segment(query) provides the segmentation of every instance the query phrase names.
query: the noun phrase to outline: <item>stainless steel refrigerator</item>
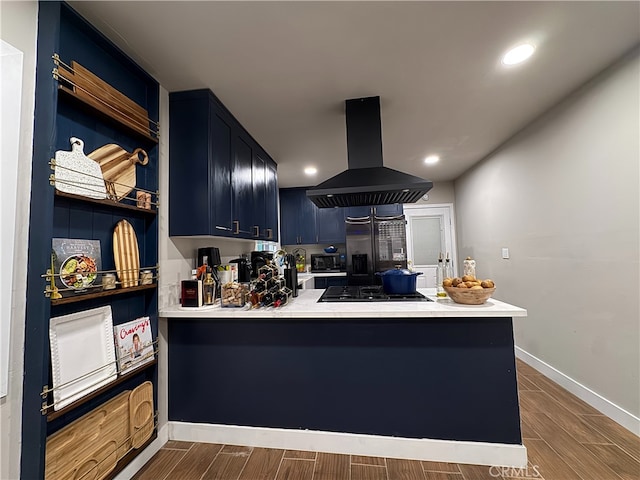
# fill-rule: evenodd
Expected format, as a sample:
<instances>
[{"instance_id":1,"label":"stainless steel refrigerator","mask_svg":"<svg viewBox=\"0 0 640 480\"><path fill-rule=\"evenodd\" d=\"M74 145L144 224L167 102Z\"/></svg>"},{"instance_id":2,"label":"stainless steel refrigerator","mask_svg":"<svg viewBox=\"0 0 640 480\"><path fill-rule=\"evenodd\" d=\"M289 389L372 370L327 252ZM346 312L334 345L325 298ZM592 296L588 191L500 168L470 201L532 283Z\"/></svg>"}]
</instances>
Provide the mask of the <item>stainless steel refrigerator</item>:
<instances>
[{"instance_id":1,"label":"stainless steel refrigerator","mask_svg":"<svg viewBox=\"0 0 640 480\"><path fill-rule=\"evenodd\" d=\"M381 283L380 277L375 275L375 273L398 267L407 268L406 245L406 221L404 215L389 217L380 217L371 215L366 217L346 217L346 237L347 279L349 285L372 285Z\"/></svg>"}]
</instances>

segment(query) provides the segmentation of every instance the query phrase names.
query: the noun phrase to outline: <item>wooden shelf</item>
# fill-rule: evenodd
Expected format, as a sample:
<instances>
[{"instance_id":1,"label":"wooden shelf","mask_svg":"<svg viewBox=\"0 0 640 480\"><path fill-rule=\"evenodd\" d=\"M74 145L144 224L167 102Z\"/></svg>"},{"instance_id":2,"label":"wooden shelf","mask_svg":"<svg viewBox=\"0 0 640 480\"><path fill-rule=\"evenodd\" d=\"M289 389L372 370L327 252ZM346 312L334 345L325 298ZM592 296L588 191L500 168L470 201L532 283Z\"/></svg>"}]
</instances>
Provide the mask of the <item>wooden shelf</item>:
<instances>
[{"instance_id":1,"label":"wooden shelf","mask_svg":"<svg viewBox=\"0 0 640 480\"><path fill-rule=\"evenodd\" d=\"M64 297L59 299L51 299L51 305L53 306L66 304L89 300L92 299L104 297L135 292L145 290L156 289L158 284L153 283L148 285L141 285L133 287L123 288L118 288L111 290L103 290L94 293L76 294L73 296Z\"/></svg>"},{"instance_id":2,"label":"wooden shelf","mask_svg":"<svg viewBox=\"0 0 640 480\"><path fill-rule=\"evenodd\" d=\"M69 412L112 388L117 385L157 364L157 358L154 358L153 360L138 367L124 374L119 374L116 380L114 380L78 400L59 410L47 414L47 423Z\"/></svg>"},{"instance_id":3,"label":"wooden shelf","mask_svg":"<svg viewBox=\"0 0 640 480\"><path fill-rule=\"evenodd\" d=\"M72 194L55 190L55 195L58 197L66 198L83 202L90 203L112 207L119 209L131 211L153 216L157 215L157 209L146 209L135 206L122 203L107 199L100 200L74 194Z\"/></svg>"},{"instance_id":4,"label":"wooden shelf","mask_svg":"<svg viewBox=\"0 0 640 480\"><path fill-rule=\"evenodd\" d=\"M126 123L113 115L110 111L108 107L96 102L90 102L83 97L79 96L71 89L63 85L59 84L58 87L58 91L60 95L67 99L77 103L95 113L99 113L101 117L115 123L130 132L146 140L156 144L159 143L157 136L153 136L150 129L145 130L143 127L130 123Z\"/></svg>"}]
</instances>

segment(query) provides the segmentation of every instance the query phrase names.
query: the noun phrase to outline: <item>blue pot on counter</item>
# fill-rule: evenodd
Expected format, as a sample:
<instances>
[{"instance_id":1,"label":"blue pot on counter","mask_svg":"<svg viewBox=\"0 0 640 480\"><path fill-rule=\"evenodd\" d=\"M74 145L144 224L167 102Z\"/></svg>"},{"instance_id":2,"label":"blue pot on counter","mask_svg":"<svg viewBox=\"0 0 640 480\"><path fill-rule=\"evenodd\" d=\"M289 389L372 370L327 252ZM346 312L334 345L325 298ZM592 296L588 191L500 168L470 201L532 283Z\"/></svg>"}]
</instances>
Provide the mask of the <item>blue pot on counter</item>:
<instances>
[{"instance_id":1,"label":"blue pot on counter","mask_svg":"<svg viewBox=\"0 0 640 480\"><path fill-rule=\"evenodd\" d=\"M389 295L404 295L416 293L416 286L417 276L422 274L422 272L412 272L407 269L396 268L381 272L376 272L376 275L380 276L382 280L383 290Z\"/></svg>"}]
</instances>

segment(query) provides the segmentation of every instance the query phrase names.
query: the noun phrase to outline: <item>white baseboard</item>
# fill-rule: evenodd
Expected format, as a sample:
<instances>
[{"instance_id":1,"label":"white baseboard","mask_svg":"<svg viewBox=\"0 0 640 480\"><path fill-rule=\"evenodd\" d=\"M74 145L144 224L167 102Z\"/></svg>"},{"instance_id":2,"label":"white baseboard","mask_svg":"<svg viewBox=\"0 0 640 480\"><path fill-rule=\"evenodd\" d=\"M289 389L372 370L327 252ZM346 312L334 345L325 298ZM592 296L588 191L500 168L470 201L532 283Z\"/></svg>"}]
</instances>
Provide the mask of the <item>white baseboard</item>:
<instances>
[{"instance_id":1,"label":"white baseboard","mask_svg":"<svg viewBox=\"0 0 640 480\"><path fill-rule=\"evenodd\" d=\"M640 436L640 419L632 414L561 372L555 368L519 347L516 346L516 356L523 361L576 396L596 409L636 435Z\"/></svg>"},{"instance_id":2,"label":"white baseboard","mask_svg":"<svg viewBox=\"0 0 640 480\"><path fill-rule=\"evenodd\" d=\"M169 439L169 429L166 423L160 428L156 439L137 456L120 472L115 476L113 480L129 480L154 456Z\"/></svg>"},{"instance_id":3,"label":"white baseboard","mask_svg":"<svg viewBox=\"0 0 640 480\"><path fill-rule=\"evenodd\" d=\"M433 461L515 467L526 467L527 462L526 448L522 445L500 444L493 443L406 438L322 431L301 430L179 422L169 422L169 438L173 440L209 443L218 443L258 447L313 451L332 453Z\"/></svg>"}]
</instances>

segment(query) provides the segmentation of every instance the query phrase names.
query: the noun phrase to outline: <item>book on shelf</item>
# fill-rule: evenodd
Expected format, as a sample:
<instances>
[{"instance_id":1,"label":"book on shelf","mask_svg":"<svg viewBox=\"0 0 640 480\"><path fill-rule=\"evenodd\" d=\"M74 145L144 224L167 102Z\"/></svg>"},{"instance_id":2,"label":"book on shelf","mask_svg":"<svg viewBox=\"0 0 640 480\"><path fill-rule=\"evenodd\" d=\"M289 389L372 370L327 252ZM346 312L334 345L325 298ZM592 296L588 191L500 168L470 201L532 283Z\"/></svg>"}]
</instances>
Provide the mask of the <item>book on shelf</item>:
<instances>
[{"instance_id":1,"label":"book on shelf","mask_svg":"<svg viewBox=\"0 0 640 480\"><path fill-rule=\"evenodd\" d=\"M69 294L82 293L92 289L101 288L100 278L101 262L100 240L60 238L52 238L52 261L55 278L55 286L63 292L63 297Z\"/></svg>"},{"instance_id":2,"label":"book on shelf","mask_svg":"<svg viewBox=\"0 0 640 480\"><path fill-rule=\"evenodd\" d=\"M150 319L148 316L138 318L132 321L114 326L114 334L119 373L125 373L153 360L154 358L154 347Z\"/></svg>"}]
</instances>

